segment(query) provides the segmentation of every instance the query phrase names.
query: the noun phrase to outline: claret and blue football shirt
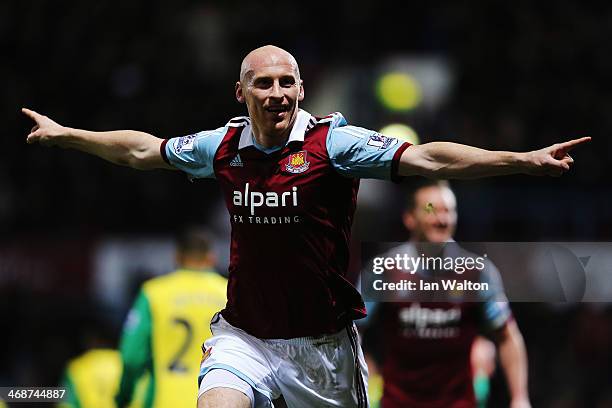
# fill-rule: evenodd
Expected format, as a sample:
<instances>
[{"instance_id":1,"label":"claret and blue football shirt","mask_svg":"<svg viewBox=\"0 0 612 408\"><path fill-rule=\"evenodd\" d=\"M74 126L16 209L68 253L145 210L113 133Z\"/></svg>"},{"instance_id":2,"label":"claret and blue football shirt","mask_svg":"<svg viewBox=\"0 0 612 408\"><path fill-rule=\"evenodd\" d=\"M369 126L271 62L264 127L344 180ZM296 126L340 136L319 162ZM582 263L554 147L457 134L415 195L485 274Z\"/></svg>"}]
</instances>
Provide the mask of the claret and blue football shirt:
<instances>
[{"instance_id":1,"label":"claret and blue football shirt","mask_svg":"<svg viewBox=\"0 0 612 408\"><path fill-rule=\"evenodd\" d=\"M335 113L319 119L301 109L285 145L265 150L254 141L249 117L235 118L219 129L167 140L162 144L161 153L167 162L194 178L214 178L220 183L232 225L228 291L228 303L222 314L229 323L259 338L289 338L334 333L344 328L350 321L365 316L365 308L359 292L345 279L348 267L350 234L360 177L399 180L397 173L400 155L410 144L369 130L349 125L341 114Z\"/></svg>"}]
</instances>

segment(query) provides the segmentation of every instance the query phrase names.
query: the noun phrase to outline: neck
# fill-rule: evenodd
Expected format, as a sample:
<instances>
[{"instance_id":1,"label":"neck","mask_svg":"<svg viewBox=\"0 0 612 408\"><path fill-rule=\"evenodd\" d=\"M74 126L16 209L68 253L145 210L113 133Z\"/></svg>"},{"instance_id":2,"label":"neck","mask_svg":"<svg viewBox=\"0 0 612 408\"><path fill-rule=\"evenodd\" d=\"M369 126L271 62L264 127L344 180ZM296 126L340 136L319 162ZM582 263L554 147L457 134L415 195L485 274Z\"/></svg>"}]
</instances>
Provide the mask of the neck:
<instances>
[{"instance_id":1,"label":"neck","mask_svg":"<svg viewBox=\"0 0 612 408\"><path fill-rule=\"evenodd\" d=\"M207 262L205 263L200 262L196 262L194 263L187 263L179 264L179 265L178 269L196 271L203 271L207 270L212 269L213 265Z\"/></svg>"},{"instance_id":2,"label":"neck","mask_svg":"<svg viewBox=\"0 0 612 408\"><path fill-rule=\"evenodd\" d=\"M283 131L278 133L272 132L265 132L259 129L253 124L252 129L253 135L257 144L265 148L270 148L278 146L283 146L286 142L289 136L292 127L288 128Z\"/></svg>"},{"instance_id":3,"label":"neck","mask_svg":"<svg viewBox=\"0 0 612 408\"><path fill-rule=\"evenodd\" d=\"M273 129L269 130L265 129L252 121L252 132L256 142L261 146L265 148L270 148L285 145L296 121L298 110L296 110L292 116L288 127L279 131Z\"/></svg>"}]
</instances>

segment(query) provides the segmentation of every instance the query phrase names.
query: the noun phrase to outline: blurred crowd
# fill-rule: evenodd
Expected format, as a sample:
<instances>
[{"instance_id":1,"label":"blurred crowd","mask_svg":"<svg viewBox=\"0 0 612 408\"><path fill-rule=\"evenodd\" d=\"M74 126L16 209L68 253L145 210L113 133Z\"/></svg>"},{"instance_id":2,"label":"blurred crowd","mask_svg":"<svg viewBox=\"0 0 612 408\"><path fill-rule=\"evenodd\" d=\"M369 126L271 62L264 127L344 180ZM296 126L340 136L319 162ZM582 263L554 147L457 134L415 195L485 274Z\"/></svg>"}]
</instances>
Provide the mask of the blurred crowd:
<instances>
[{"instance_id":1,"label":"blurred crowd","mask_svg":"<svg viewBox=\"0 0 612 408\"><path fill-rule=\"evenodd\" d=\"M608 181L612 152L612 91L607 77L612 68L609 40L612 36L612 7L563 0L550 4L535 2L424 2L401 6L389 1L295 2L156 2L133 0L121 2L25 1L8 0L0 3L0 47L2 51L0 111L4 132L0 154L0 317L4 335L0 337L0 385L56 385L66 360L82 351L87 322L96 317L108 322L113 343L126 309L110 312L101 307L95 296L94 262L96 245L106 237L164 237L189 224L208 224L222 239L228 233L219 209L220 193L215 183L202 180L191 182L179 172L156 171L151 174L114 166L76 152L25 145L25 138L32 124L18 112L25 105L65 125L96 130L131 128L167 138L223 126L230 117L246 114L244 107L235 101L233 91L241 59L250 49L270 42L285 48L298 58L306 93L304 108L310 109L308 100L327 91L329 71L344 69L351 73L352 93L334 110L351 112L349 123L377 130L390 121L409 123L423 141L448 140L498 150L526 150L581 136L593 136L592 144L576 151L574 171L559 179L528 178L519 176L453 184L458 198L460 219L456 239L467 241L606 241L612 238L612 189ZM612 314L608 304L557 305L524 303L512 305L530 356L530 386L534 407L612 406ZM374 86L378 62L400 55L442 55L452 67L454 80L449 98L436 110L392 114L377 105ZM355 228L356 240L398 241L406 238L398 218L404 191L400 187L387 187L384 203L366 203L358 210ZM502 381L494 381L491 406L501 406L506 397ZM152 272L143 268L129 285L134 288ZM329 113L310 110L315 116Z\"/></svg>"}]
</instances>

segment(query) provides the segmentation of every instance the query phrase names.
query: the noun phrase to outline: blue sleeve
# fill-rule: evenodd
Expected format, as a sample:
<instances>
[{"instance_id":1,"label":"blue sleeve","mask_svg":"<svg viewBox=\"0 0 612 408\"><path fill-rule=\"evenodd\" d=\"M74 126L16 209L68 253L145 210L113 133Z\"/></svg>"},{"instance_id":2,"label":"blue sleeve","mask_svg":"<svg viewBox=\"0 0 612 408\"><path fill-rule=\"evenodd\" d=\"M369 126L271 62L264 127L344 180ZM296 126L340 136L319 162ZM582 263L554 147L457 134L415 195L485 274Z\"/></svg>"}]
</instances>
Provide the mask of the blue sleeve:
<instances>
[{"instance_id":1,"label":"blue sleeve","mask_svg":"<svg viewBox=\"0 0 612 408\"><path fill-rule=\"evenodd\" d=\"M383 135L374 131L354 126L340 126L332 128L328 135L326 143L328 152L332 166L341 174L345 176L359 178L389 179L397 181L397 168L401 154L410 144L395 138Z\"/></svg>"},{"instance_id":2,"label":"blue sleeve","mask_svg":"<svg viewBox=\"0 0 612 408\"><path fill-rule=\"evenodd\" d=\"M512 315L507 298L504 292L503 285L498 271L494 264L488 261L481 275L481 282L485 282L489 284L489 290L481 292L483 296L482 311L482 315L485 330L492 331L499 329L510 319Z\"/></svg>"},{"instance_id":3,"label":"blue sleeve","mask_svg":"<svg viewBox=\"0 0 612 408\"><path fill-rule=\"evenodd\" d=\"M190 135L170 139L164 142L162 146L162 155L167 162L174 167L185 172L192 178L214 178L214 166L213 166L215 154L227 131L227 126L210 131L205 131Z\"/></svg>"}]
</instances>

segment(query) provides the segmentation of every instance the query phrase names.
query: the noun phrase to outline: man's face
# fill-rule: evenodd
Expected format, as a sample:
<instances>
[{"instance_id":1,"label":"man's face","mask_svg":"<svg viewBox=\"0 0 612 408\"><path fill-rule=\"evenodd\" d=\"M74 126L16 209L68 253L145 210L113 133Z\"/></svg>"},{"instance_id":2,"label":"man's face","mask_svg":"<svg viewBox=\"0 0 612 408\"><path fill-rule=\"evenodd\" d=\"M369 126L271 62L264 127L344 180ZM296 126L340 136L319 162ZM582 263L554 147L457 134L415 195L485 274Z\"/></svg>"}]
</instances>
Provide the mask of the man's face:
<instances>
[{"instance_id":1,"label":"man's face","mask_svg":"<svg viewBox=\"0 0 612 408\"><path fill-rule=\"evenodd\" d=\"M456 202L453 192L448 187L432 186L418 189L415 196L415 208L404 213L403 219L405 227L412 233L412 239L422 242L429 242L436 243L445 242L451 239L455 231L457 221Z\"/></svg>"},{"instance_id":2,"label":"man's face","mask_svg":"<svg viewBox=\"0 0 612 408\"><path fill-rule=\"evenodd\" d=\"M301 81L298 76L296 67L288 61L275 61L262 64L253 65L243 80L236 84L236 96L239 101L246 103L253 125L260 133L269 136L279 136L287 134L294 122L298 111L298 102L303 100L304 95Z\"/></svg>"}]
</instances>

